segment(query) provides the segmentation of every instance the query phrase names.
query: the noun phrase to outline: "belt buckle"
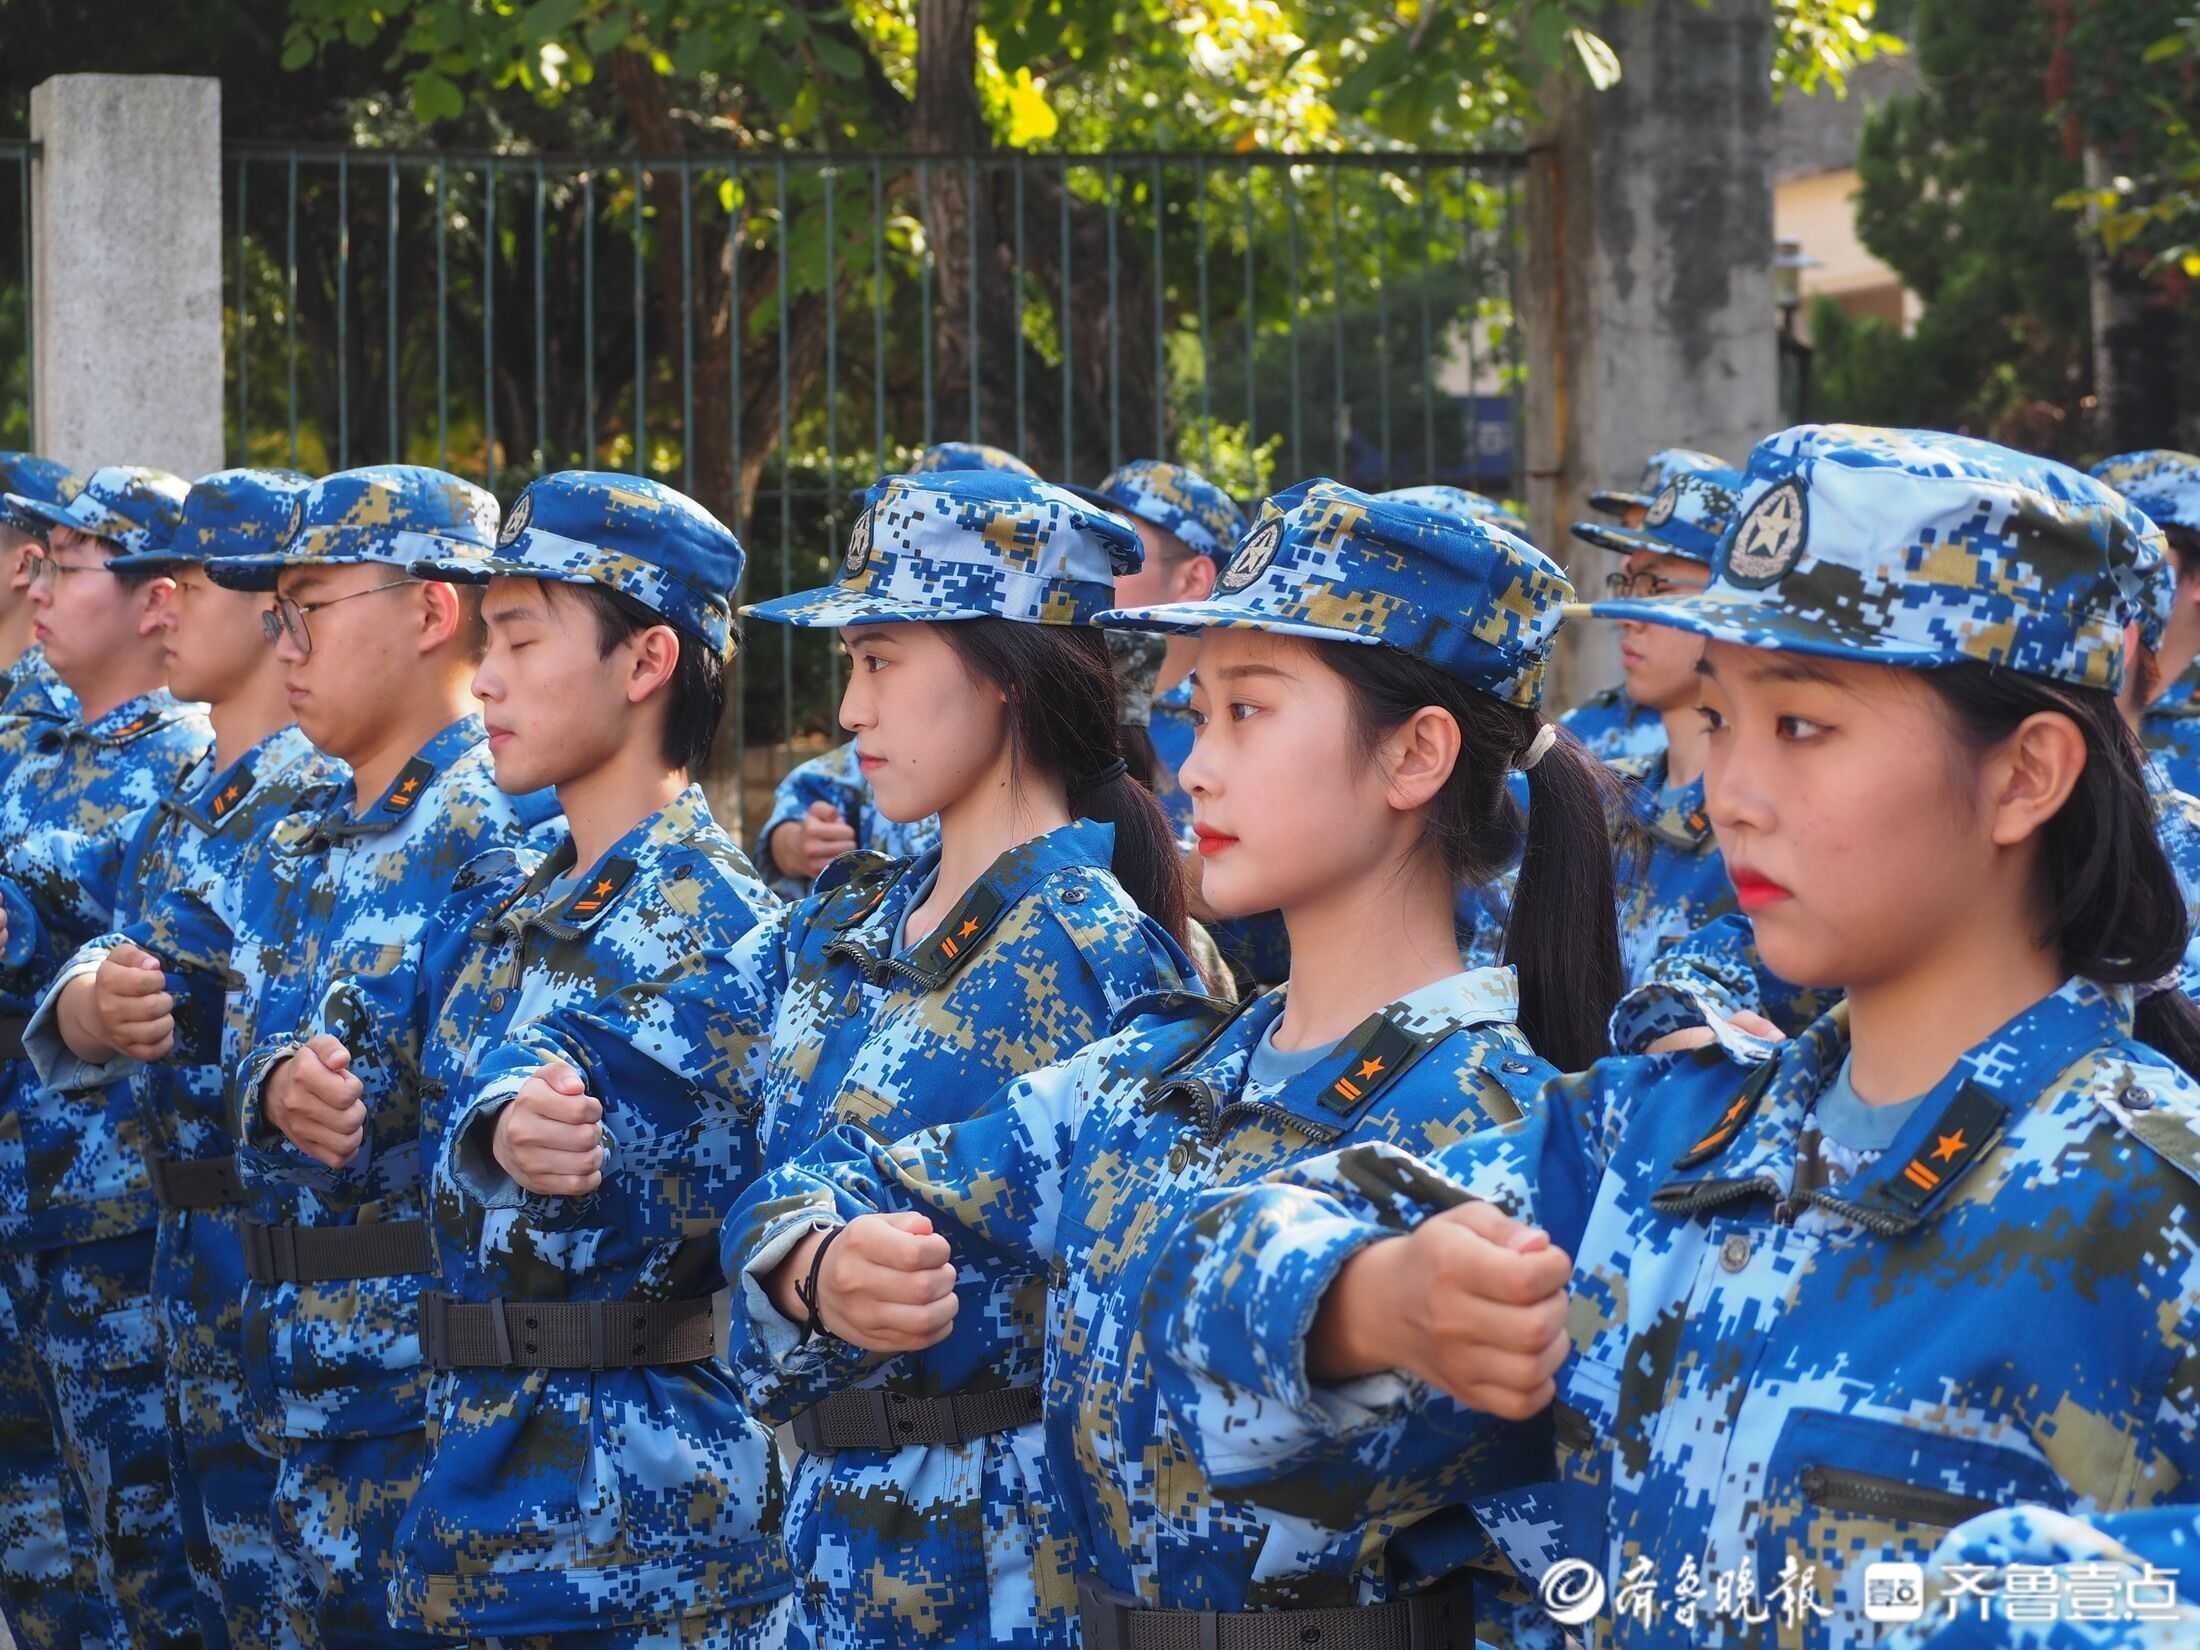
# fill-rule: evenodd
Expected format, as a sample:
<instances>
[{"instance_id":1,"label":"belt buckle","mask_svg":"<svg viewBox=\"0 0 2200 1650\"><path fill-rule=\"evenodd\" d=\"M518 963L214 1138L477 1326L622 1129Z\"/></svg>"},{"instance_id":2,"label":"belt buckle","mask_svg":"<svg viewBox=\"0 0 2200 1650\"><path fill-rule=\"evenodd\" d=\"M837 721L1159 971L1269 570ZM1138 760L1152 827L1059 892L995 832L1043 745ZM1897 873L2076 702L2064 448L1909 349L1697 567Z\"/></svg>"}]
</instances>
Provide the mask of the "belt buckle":
<instances>
[{"instance_id":1,"label":"belt buckle","mask_svg":"<svg viewBox=\"0 0 2200 1650\"><path fill-rule=\"evenodd\" d=\"M432 1370L441 1368L447 1341L447 1309L452 1297L433 1291L422 1291L419 1303L419 1337L423 1365Z\"/></svg>"},{"instance_id":2,"label":"belt buckle","mask_svg":"<svg viewBox=\"0 0 2200 1650\"><path fill-rule=\"evenodd\" d=\"M797 1448L807 1455L824 1454L820 1435L819 1406L814 1404L795 1415L790 1425L790 1430Z\"/></svg>"},{"instance_id":3,"label":"belt buckle","mask_svg":"<svg viewBox=\"0 0 2200 1650\"><path fill-rule=\"evenodd\" d=\"M866 1401L868 1413L865 1418L874 1424L878 1441L870 1447L890 1451L900 1447L896 1444L892 1409L895 1404L910 1401L902 1395L894 1393L884 1386L859 1390Z\"/></svg>"},{"instance_id":4,"label":"belt buckle","mask_svg":"<svg viewBox=\"0 0 2200 1650\"><path fill-rule=\"evenodd\" d=\"M1080 1579L1077 1589L1079 1615L1085 1650L1123 1650L1130 1642L1130 1619L1136 1606L1088 1579Z\"/></svg>"}]
</instances>

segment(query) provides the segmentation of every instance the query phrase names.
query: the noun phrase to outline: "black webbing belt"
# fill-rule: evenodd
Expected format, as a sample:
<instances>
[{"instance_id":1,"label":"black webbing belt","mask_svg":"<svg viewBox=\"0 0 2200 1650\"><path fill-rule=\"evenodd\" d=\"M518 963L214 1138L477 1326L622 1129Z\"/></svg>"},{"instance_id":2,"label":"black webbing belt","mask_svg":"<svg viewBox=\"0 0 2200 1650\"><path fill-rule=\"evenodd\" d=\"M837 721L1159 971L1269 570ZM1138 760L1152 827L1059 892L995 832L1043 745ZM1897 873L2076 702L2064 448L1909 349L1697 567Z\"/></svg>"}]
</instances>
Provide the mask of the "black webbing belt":
<instances>
[{"instance_id":1,"label":"black webbing belt","mask_svg":"<svg viewBox=\"0 0 2200 1650\"><path fill-rule=\"evenodd\" d=\"M246 1220L241 1230L247 1272L254 1282L308 1284L427 1273L432 1267L426 1224L416 1220L321 1228L268 1224Z\"/></svg>"},{"instance_id":2,"label":"black webbing belt","mask_svg":"<svg viewBox=\"0 0 2200 1650\"><path fill-rule=\"evenodd\" d=\"M879 1389L861 1389L834 1394L796 1416L791 1426L795 1442L805 1453L826 1453L851 1449L895 1449L918 1445L956 1444L1038 1422L1042 1412L1041 1389L1033 1385L923 1398Z\"/></svg>"},{"instance_id":3,"label":"black webbing belt","mask_svg":"<svg viewBox=\"0 0 2200 1650\"><path fill-rule=\"evenodd\" d=\"M728 1295L723 1290L714 1296L672 1301L547 1302L503 1301L464 1303L448 1295L428 1291L421 1299L420 1332L424 1364L432 1368L502 1367L593 1370L692 1363L718 1356Z\"/></svg>"},{"instance_id":4,"label":"black webbing belt","mask_svg":"<svg viewBox=\"0 0 2200 1650\"><path fill-rule=\"evenodd\" d=\"M27 1059L24 1037L30 1023L30 1017L22 1015L0 1015L0 1061Z\"/></svg>"},{"instance_id":5,"label":"black webbing belt","mask_svg":"<svg viewBox=\"0 0 2200 1650\"><path fill-rule=\"evenodd\" d=\"M1088 1582L1079 1584L1079 1609L1085 1650L1304 1650L1311 1644L1323 1650L1475 1650L1472 1581L1460 1576L1439 1584L1433 1591L1390 1603L1352 1607L1236 1612L1144 1609L1121 1601Z\"/></svg>"},{"instance_id":6,"label":"black webbing belt","mask_svg":"<svg viewBox=\"0 0 2200 1650\"><path fill-rule=\"evenodd\" d=\"M152 1159L148 1165L152 1188L160 1207L168 1211L203 1210L242 1205L246 1199L233 1155L202 1160Z\"/></svg>"}]
</instances>

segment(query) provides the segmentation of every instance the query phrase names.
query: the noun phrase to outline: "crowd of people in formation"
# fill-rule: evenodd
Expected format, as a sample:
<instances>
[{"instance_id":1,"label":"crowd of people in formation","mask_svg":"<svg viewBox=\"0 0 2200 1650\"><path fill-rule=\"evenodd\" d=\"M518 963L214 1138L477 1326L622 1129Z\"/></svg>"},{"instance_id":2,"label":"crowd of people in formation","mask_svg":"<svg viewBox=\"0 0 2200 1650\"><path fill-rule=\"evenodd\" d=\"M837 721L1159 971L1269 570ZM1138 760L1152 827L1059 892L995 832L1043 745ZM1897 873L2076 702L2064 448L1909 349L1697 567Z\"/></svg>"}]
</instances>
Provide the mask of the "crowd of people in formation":
<instances>
[{"instance_id":1,"label":"crowd of people in formation","mask_svg":"<svg viewBox=\"0 0 2200 1650\"><path fill-rule=\"evenodd\" d=\"M1023 1650L1557 1650L1564 1646L2095 1646L2200 1643L2200 947L2200 457L2158 449L2076 468L1939 432L1810 425L1772 433L1741 461L1672 448L1571 531L1612 559L1588 603L1501 503L1445 486L1373 494L1314 478L1242 507L1184 465L1134 461L1091 489L1050 484L1003 451L949 444L873 486L829 584L735 610L743 547L693 499L631 474L551 473L510 501L420 466L175 475L0 454L0 1278L0 1605L17 1647ZM746 851L701 791L742 618L838 632L848 742L791 772ZM1544 677L1563 624L1616 625L1625 685L1553 719Z\"/></svg>"}]
</instances>

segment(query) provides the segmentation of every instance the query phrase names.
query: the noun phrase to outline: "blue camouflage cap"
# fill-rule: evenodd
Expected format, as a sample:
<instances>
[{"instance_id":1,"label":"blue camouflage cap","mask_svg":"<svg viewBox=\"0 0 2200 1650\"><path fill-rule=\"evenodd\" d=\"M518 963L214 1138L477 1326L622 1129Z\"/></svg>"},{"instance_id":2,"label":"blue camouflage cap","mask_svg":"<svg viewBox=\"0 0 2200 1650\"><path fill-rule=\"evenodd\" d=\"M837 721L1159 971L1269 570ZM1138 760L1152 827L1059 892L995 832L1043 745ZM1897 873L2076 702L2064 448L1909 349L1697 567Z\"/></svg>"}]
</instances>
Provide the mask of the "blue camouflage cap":
<instances>
[{"instance_id":1,"label":"blue camouflage cap","mask_svg":"<svg viewBox=\"0 0 2200 1650\"><path fill-rule=\"evenodd\" d=\"M854 527L834 585L793 593L743 609L756 617L797 626L835 628L864 623L937 621L997 617L1028 623L1071 625L1086 623L1112 600L1115 578L1140 568L1144 551L1135 533L1114 516L1051 484L998 471L968 471L885 478L868 492L866 508Z\"/></svg>"},{"instance_id":2,"label":"blue camouflage cap","mask_svg":"<svg viewBox=\"0 0 2200 1650\"><path fill-rule=\"evenodd\" d=\"M969 472L990 472L1007 474L1033 480L1040 479L1037 472L1019 457L1001 448L978 443L946 442L927 447L907 473L923 475Z\"/></svg>"},{"instance_id":3,"label":"blue camouflage cap","mask_svg":"<svg viewBox=\"0 0 2200 1650\"><path fill-rule=\"evenodd\" d=\"M1732 466L1723 458L1703 451L1683 448L1670 448L1656 451L1647 459L1637 490L1601 490L1590 493L1588 502L1593 509L1616 516L1634 508L1648 509L1668 484L1678 475L1703 470L1732 470Z\"/></svg>"},{"instance_id":4,"label":"blue camouflage cap","mask_svg":"<svg viewBox=\"0 0 2200 1650\"><path fill-rule=\"evenodd\" d=\"M124 552L143 552L165 546L180 519L188 485L182 478L164 471L129 466L103 466L86 479L82 488L64 504L13 491L3 499L7 519L24 531L42 535L55 526L66 527L113 542Z\"/></svg>"},{"instance_id":5,"label":"blue camouflage cap","mask_svg":"<svg viewBox=\"0 0 2200 1650\"><path fill-rule=\"evenodd\" d=\"M192 483L184 502L181 518L170 541L160 548L114 557L108 564L113 571L128 573L159 573L186 564L261 548L272 549L288 532L294 501L312 485L311 477L291 470L239 468L212 473Z\"/></svg>"},{"instance_id":6,"label":"blue camouflage cap","mask_svg":"<svg viewBox=\"0 0 2200 1650\"><path fill-rule=\"evenodd\" d=\"M1128 462L1107 475L1096 487L1069 486L1064 490L1145 522L1180 539L1191 550L1220 564L1226 561L1246 528L1242 511L1226 492L1189 467L1143 458Z\"/></svg>"},{"instance_id":7,"label":"blue camouflage cap","mask_svg":"<svg viewBox=\"0 0 2200 1650\"><path fill-rule=\"evenodd\" d=\"M2165 449L2148 449L2111 456L2093 467L2090 474L2122 495L2159 525L2200 532L2200 455Z\"/></svg>"},{"instance_id":8,"label":"blue camouflage cap","mask_svg":"<svg viewBox=\"0 0 2200 1650\"><path fill-rule=\"evenodd\" d=\"M1571 533L1586 542L1624 554L1640 552L1676 556L1709 566L1721 537L1731 521L1744 480L1742 472L1723 468L1683 472L1667 483L1648 508L1639 527L1631 528L1596 522L1574 522Z\"/></svg>"},{"instance_id":9,"label":"blue camouflage cap","mask_svg":"<svg viewBox=\"0 0 2200 1650\"><path fill-rule=\"evenodd\" d=\"M1417 505L1470 520L1492 522L1519 537L1528 538L1528 523L1504 503L1479 492L1444 484L1428 484L1388 491L1374 496Z\"/></svg>"},{"instance_id":10,"label":"blue camouflage cap","mask_svg":"<svg viewBox=\"0 0 2200 1650\"><path fill-rule=\"evenodd\" d=\"M270 552L211 559L206 565L209 578L232 589L273 590L282 570L299 567L380 564L408 570L416 560L492 550L499 522L498 502L487 491L446 472L423 466L377 465L327 475L292 501L289 529Z\"/></svg>"},{"instance_id":11,"label":"blue camouflage cap","mask_svg":"<svg viewBox=\"0 0 2200 1650\"><path fill-rule=\"evenodd\" d=\"M618 472L564 471L538 478L523 491L504 520L494 551L488 555L448 554L412 562L414 577L474 584L505 576L600 587L621 592L725 656L733 642L733 593L744 571L745 554L734 533L695 500L656 481Z\"/></svg>"},{"instance_id":12,"label":"blue camouflage cap","mask_svg":"<svg viewBox=\"0 0 2200 1650\"><path fill-rule=\"evenodd\" d=\"M2078 685L2114 690L2122 681L2124 625L2145 622L2140 594L2160 556L2159 532L2106 488L2068 467L1969 438L1855 426L1801 426L1769 436L1751 454L1739 509L1714 558L1712 583L1701 593L1597 602L1590 611L1601 617L1634 619L1741 645L1913 668L1980 662Z\"/></svg>"},{"instance_id":13,"label":"blue camouflage cap","mask_svg":"<svg viewBox=\"0 0 2200 1650\"><path fill-rule=\"evenodd\" d=\"M13 494L55 506L65 506L81 490L82 480L59 462L26 452L0 451L0 497ZM4 509L0 509L0 516L9 515Z\"/></svg>"},{"instance_id":14,"label":"blue camouflage cap","mask_svg":"<svg viewBox=\"0 0 2200 1650\"><path fill-rule=\"evenodd\" d=\"M1573 591L1560 567L1525 541L1497 526L1408 502L1368 495L1326 478L1298 485L1268 499L1207 600L1111 611L1095 621L1106 627L1190 634L1213 628L1258 630L1312 639L1386 645L1422 659L1493 697L1524 706L1537 705L1550 643Z\"/></svg>"}]
</instances>

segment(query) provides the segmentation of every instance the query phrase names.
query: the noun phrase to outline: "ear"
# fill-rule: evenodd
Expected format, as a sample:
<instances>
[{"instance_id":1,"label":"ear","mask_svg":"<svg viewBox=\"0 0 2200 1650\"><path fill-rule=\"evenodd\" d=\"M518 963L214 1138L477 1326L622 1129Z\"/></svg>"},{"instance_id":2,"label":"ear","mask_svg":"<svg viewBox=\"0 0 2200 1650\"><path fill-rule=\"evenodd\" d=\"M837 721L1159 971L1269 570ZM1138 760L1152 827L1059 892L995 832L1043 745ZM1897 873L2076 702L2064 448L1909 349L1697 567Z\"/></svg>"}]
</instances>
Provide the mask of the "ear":
<instances>
[{"instance_id":1,"label":"ear","mask_svg":"<svg viewBox=\"0 0 2200 1650\"><path fill-rule=\"evenodd\" d=\"M1457 721L1447 712L1435 706L1423 706L1384 739L1381 755L1386 784L1385 801L1397 812L1407 812L1427 806L1447 783L1461 755L1462 737Z\"/></svg>"},{"instance_id":2,"label":"ear","mask_svg":"<svg viewBox=\"0 0 2200 1650\"><path fill-rule=\"evenodd\" d=\"M626 643L633 651L625 686L626 698L630 704L642 704L672 680L679 660L682 643L677 633L668 626L659 625L650 627L629 637Z\"/></svg>"},{"instance_id":3,"label":"ear","mask_svg":"<svg viewBox=\"0 0 2200 1650\"><path fill-rule=\"evenodd\" d=\"M1219 575L1219 569L1215 560L1205 555L1194 555L1184 557L1179 569L1176 599L1184 601L1204 601L1211 595Z\"/></svg>"},{"instance_id":4,"label":"ear","mask_svg":"<svg viewBox=\"0 0 2200 1650\"><path fill-rule=\"evenodd\" d=\"M2059 712L2041 712L2028 717L2003 741L1991 760L1989 803L1992 841L2001 846L2015 846L2037 834L2063 807L2083 773L2087 759L2086 739L2072 718Z\"/></svg>"},{"instance_id":5,"label":"ear","mask_svg":"<svg viewBox=\"0 0 2200 1650\"><path fill-rule=\"evenodd\" d=\"M136 635L148 638L161 630L165 611L173 600L177 589L176 583L172 578L157 577L147 581L138 592L139 603L135 627Z\"/></svg>"},{"instance_id":6,"label":"ear","mask_svg":"<svg viewBox=\"0 0 2200 1650\"><path fill-rule=\"evenodd\" d=\"M450 644L459 637L465 625L465 617L458 592L452 585L432 580L419 580L417 598L420 604L420 625L417 640L419 654L428 655Z\"/></svg>"}]
</instances>

